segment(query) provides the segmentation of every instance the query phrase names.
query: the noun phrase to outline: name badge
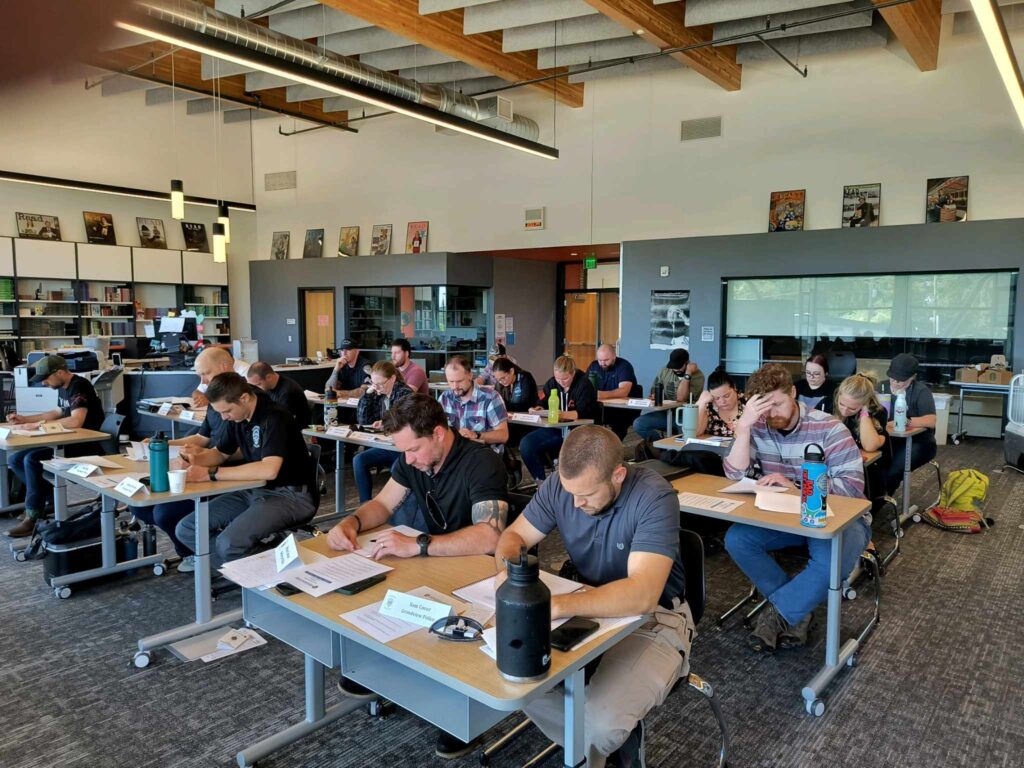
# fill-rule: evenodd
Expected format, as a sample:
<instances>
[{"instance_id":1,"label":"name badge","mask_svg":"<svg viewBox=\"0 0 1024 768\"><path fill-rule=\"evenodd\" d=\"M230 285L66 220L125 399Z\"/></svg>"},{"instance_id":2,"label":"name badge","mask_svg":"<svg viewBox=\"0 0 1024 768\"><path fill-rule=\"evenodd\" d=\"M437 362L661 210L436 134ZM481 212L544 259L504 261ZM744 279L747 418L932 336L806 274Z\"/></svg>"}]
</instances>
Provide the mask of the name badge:
<instances>
[{"instance_id":1,"label":"name badge","mask_svg":"<svg viewBox=\"0 0 1024 768\"><path fill-rule=\"evenodd\" d=\"M301 563L295 539L294 534L290 534L282 543L275 548L275 561L278 572L281 572L297 562Z\"/></svg>"},{"instance_id":2,"label":"name badge","mask_svg":"<svg viewBox=\"0 0 1024 768\"><path fill-rule=\"evenodd\" d=\"M627 402L628 406L643 407L650 407L652 404L652 400L648 399L630 398Z\"/></svg>"},{"instance_id":3,"label":"name badge","mask_svg":"<svg viewBox=\"0 0 1024 768\"><path fill-rule=\"evenodd\" d=\"M331 427L327 429L325 434L327 435L339 437L347 437L351 433L351 429L348 427Z\"/></svg>"},{"instance_id":4,"label":"name badge","mask_svg":"<svg viewBox=\"0 0 1024 768\"><path fill-rule=\"evenodd\" d=\"M514 413L510 415L511 420L532 423L538 423L542 420L540 414L518 413Z\"/></svg>"},{"instance_id":5,"label":"name badge","mask_svg":"<svg viewBox=\"0 0 1024 768\"><path fill-rule=\"evenodd\" d=\"M359 402L359 398L350 397L346 399L345 404L349 406L358 406Z\"/></svg>"},{"instance_id":6,"label":"name badge","mask_svg":"<svg viewBox=\"0 0 1024 768\"><path fill-rule=\"evenodd\" d=\"M173 406L171 402L166 402L161 404L157 412L158 415L169 415Z\"/></svg>"},{"instance_id":7,"label":"name badge","mask_svg":"<svg viewBox=\"0 0 1024 768\"><path fill-rule=\"evenodd\" d=\"M58 422L44 422L42 425L42 429L43 433L50 434L61 433L65 432L64 426Z\"/></svg>"},{"instance_id":8,"label":"name badge","mask_svg":"<svg viewBox=\"0 0 1024 768\"><path fill-rule=\"evenodd\" d=\"M389 589L381 605L379 612L384 615L428 628L436 621L450 615L452 610L451 606L443 603L437 602L421 597Z\"/></svg>"},{"instance_id":9,"label":"name badge","mask_svg":"<svg viewBox=\"0 0 1024 768\"><path fill-rule=\"evenodd\" d=\"M191 421L196 420L195 412L187 410L182 410L179 415L182 420Z\"/></svg>"},{"instance_id":10,"label":"name badge","mask_svg":"<svg viewBox=\"0 0 1024 768\"><path fill-rule=\"evenodd\" d=\"M68 470L68 474L84 478L87 477L97 471L99 467L88 464L76 464Z\"/></svg>"},{"instance_id":11,"label":"name badge","mask_svg":"<svg viewBox=\"0 0 1024 768\"><path fill-rule=\"evenodd\" d=\"M119 483L115 486L114 490L126 496L131 497L135 495L141 489L145 487L142 483L135 479L130 477L126 477Z\"/></svg>"},{"instance_id":12,"label":"name badge","mask_svg":"<svg viewBox=\"0 0 1024 768\"><path fill-rule=\"evenodd\" d=\"M6 440L10 436L12 431L11 428L5 427L0 427L0 440Z\"/></svg>"}]
</instances>

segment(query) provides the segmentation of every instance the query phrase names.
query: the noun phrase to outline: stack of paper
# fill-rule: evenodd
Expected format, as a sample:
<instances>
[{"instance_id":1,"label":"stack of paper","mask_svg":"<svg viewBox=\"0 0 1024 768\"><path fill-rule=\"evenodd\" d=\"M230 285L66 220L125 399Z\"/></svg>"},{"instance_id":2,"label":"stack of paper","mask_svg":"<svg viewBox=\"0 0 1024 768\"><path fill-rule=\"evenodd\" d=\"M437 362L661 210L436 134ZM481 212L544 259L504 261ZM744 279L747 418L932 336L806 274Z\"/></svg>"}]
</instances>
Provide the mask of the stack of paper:
<instances>
[{"instance_id":1,"label":"stack of paper","mask_svg":"<svg viewBox=\"0 0 1024 768\"><path fill-rule=\"evenodd\" d=\"M267 641L253 629L242 627L234 631L244 636L246 641L234 648L222 648L200 657L204 662L208 663L224 657L262 646L267 644Z\"/></svg>"},{"instance_id":2,"label":"stack of paper","mask_svg":"<svg viewBox=\"0 0 1024 768\"><path fill-rule=\"evenodd\" d=\"M149 444L141 442L131 441L126 451L127 457L134 461L148 461L150 453L149 450ZM180 453L180 446L168 446L168 459L175 459L179 457ZM77 463L83 463L80 458Z\"/></svg>"},{"instance_id":3,"label":"stack of paper","mask_svg":"<svg viewBox=\"0 0 1024 768\"><path fill-rule=\"evenodd\" d=\"M678 501L681 508L697 509L715 512L729 513L742 506L743 502L726 499L700 494L689 492L678 493Z\"/></svg>"},{"instance_id":4,"label":"stack of paper","mask_svg":"<svg viewBox=\"0 0 1024 768\"><path fill-rule=\"evenodd\" d=\"M50 460L54 464L68 466L72 466L76 464L87 464L98 467L110 469L122 469L121 465L98 455L89 455L72 458L60 457L56 457Z\"/></svg>"},{"instance_id":5,"label":"stack of paper","mask_svg":"<svg viewBox=\"0 0 1024 768\"><path fill-rule=\"evenodd\" d=\"M281 571L277 570L274 549L259 554L226 563L219 569L224 576L245 588L257 588L273 586L285 581L313 597L329 593L339 588L394 569L363 557L345 555L329 558L306 549L299 549L301 560Z\"/></svg>"},{"instance_id":6,"label":"stack of paper","mask_svg":"<svg viewBox=\"0 0 1024 768\"><path fill-rule=\"evenodd\" d=\"M759 485L755 480L745 477L740 480L725 488L721 489L721 492L728 493L744 493L748 494L769 493L778 493L787 490L784 486L764 485Z\"/></svg>"},{"instance_id":7,"label":"stack of paper","mask_svg":"<svg viewBox=\"0 0 1024 768\"><path fill-rule=\"evenodd\" d=\"M759 493L755 496L755 505L759 510L799 515L801 512L801 500L799 496L788 494ZM831 509L827 509L827 517L835 516Z\"/></svg>"},{"instance_id":8,"label":"stack of paper","mask_svg":"<svg viewBox=\"0 0 1024 768\"><path fill-rule=\"evenodd\" d=\"M641 616L631 616L619 618L596 618L591 620L598 623L598 629L571 648L570 651L575 651L604 634L617 628L638 620ZM497 646L496 637L496 627L491 627L484 630L484 644L480 650L496 661L496 650ZM552 631L568 620L566 617L552 622Z\"/></svg>"}]
</instances>

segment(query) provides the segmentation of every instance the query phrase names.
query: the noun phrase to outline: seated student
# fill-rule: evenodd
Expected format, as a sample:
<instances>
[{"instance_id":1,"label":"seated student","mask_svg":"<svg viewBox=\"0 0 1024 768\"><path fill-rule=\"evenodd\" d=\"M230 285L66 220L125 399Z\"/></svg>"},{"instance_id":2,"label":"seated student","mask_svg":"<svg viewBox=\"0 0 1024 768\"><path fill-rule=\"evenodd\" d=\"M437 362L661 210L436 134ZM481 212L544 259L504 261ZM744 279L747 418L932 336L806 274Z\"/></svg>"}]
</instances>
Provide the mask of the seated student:
<instances>
[{"instance_id":1,"label":"seated student","mask_svg":"<svg viewBox=\"0 0 1024 768\"><path fill-rule=\"evenodd\" d=\"M391 530L377 534L373 549L373 558L477 555L493 553L509 512L505 471L500 457L481 444L464 438L449 426L448 418L438 402L428 395L412 394L397 402L384 416L383 427L399 450L390 479L378 494L332 528L328 535L328 545L335 550L350 551L358 547L358 534L385 524L407 525L425 533L413 538ZM440 757L452 758L467 754L473 747L439 730L436 751ZM358 698L374 697L371 691L343 677L337 686L343 695Z\"/></svg>"},{"instance_id":2,"label":"seated student","mask_svg":"<svg viewBox=\"0 0 1024 768\"><path fill-rule=\"evenodd\" d=\"M500 359L507 359L513 363L518 363L515 359L507 354L507 350L504 344L500 343L495 343L490 349L488 355L488 363L481 371L475 380L476 384L480 386L495 386L497 382L494 373L494 363Z\"/></svg>"},{"instance_id":3,"label":"seated student","mask_svg":"<svg viewBox=\"0 0 1024 768\"><path fill-rule=\"evenodd\" d=\"M357 409L357 423L380 429L385 415L399 400L413 393L391 361L379 361L371 368L371 382L369 387L360 399ZM382 448L368 448L356 454L353 458L353 470L361 504L370 500L372 493L372 481L370 472L373 467L391 467L397 457L395 452Z\"/></svg>"},{"instance_id":4,"label":"seated student","mask_svg":"<svg viewBox=\"0 0 1024 768\"><path fill-rule=\"evenodd\" d=\"M812 442L824 448L830 494L854 497L864 496L864 478L862 457L848 429L834 417L819 410L811 410L798 401L790 373L779 364L767 364L755 372L746 383L747 404L735 427L735 441L723 464L727 478L740 480L756 458L765 474L757 483L799 488L804 450ZM752 649L758 651L805 646L814 609L828 596L831 541L775 531L735 522L725 536L725 547L734 561L770 603L759 615L748 640ZM870 514L847 528L842 541L842 573L849 574L870 538ZM771 551L806 543L811 557L805 569L791 579L771 555Z\"/></svg>"},{"instance_id":5,"label":"seated student","mask_svg":"<svg viewBox=\"0 0 1024 768\"><path fill-rule=\"evenodd\" d=\"M8 422L15 424L32 424L44 422L57 422L69 429L83 429L98 430L102 427L104 416L102 405L91 383L84 378L69 371L65 358L57 355L46 355L35 364L31 383L43 383L46 387L57 390L57 408L44 413L30 416L13 413L8 416ZM34 531L37 521L43 514L50 485L44 480L42 462L52 458L54 453L52 448L39 447L18 451L9 455L7 465L25 487L25 512L20 522L6 532L8 536L14 538L31 536ZM66 445L64 454L70 457L96 453L96 443Z\"/></svg>"},{"instance_id":6,"label":"seated student","mask_svg":"<svg viewBox=\"0 0 1024 768\"><path fill-rule=\"evenodd\" d=\"M667 697L674 684L688 673L690 645L696 629L684 593L684 567L679 554L679 506L674 489L656 471L624 465L622 442L603 426L583 426L572 431L561 448L557 476L549 476L520 516L503 533L494 554L499 582L505 577L505 560L517 558L522 547L534 547L556 529L587 590L551 598L551 619L576 616L594 618L649 614L645 623L635 633L606 652L587 684L584 720L586 766L602 768L610 756L620 766L644 766L644 716ZM550 740L564 744L563 691L557 687L525 708L525 714Z\"/></svg>"},{"instance_id":7,"label":"seated student","mask_svg":"<svg viewBox=\"0 0 1024 768\"><path fill-rule=\"evenodd\" d=\"M804 378L796 382L797 399L809 409L818 409L830 414L832 408L835 388L834 384L828 380L828 363L826 357L820 354L813 354L804 362Z\"/></svg>"},{"instance_id":8,"label":"seated student","mask_svg":"<svg viewBox=\"0 0 1024 768\"><path fill-rule=\"evenodd\" d=\"M497 392L475 385L472 373L472 365L469 359L462 355L454 355L446 364L445 373L449 389L441 394L440 403L448 417L452 428L457 429L464 438L490 445L495 452L502 453L509 436L506 407Z\"/></svg>"},{"instance_id":9,"label":"seated student","mask_svg":"<svg viewBox=\"0 0 1024 768\"><path fill-rule=\"evenodd\" d=\"M238 359L234 359L230 352L222 347L205 347L196 358L196 364L203 354L217 349L225 355L231 360L231 370L242 376L246 376L251 363ZM194 370L200 377L200 383L190 397L192 398L191 406L192 410L200 409L204 409L208 407L208 401L205 394L209 381L203 381L201 373L197 365Z\"/></svg>"},{"instance_id":10,"label":"seated student","mask_svg":"<svg viewBox=\"0 0 1024 768\"><path fill-rule=\"evenodd\" d=\"M872 499L884 496L885 490L882 474L889 465L888 452L883 450L887 439L885 425L887 418L886 412L875 394L875 380L863 374L854 374L841 382L835 392L834 413L850 431L863 456L869 452L883 451L882 456L867 469L871 481L870 486Z\"/></svg>"},{"instance_id":11,"label":"seated student","mask_svg":"<svg viewBox=\"0 0 1024 768\"><path fill-rule=\"evenodd\" d=\"M704 375L695 363L690 360L689 352L685 349L677 348L672 351L667 366L661 369L655 379L651 389L651 396L653 400L655 387L660 383L664 390L664 399L684 403L690 402L691 395L696 399L704 390ZM641 439L659 439L664 436L665 414L662 410L640 415L633 423L633 429Z\"/></svg>"},{"instance_id":12,"label":"seated student","mask_svg":"<svg viewBox=\"0 0 1024 768\"><path fill-rule=\"evenodd\" d=\"M412 391L424 394L429 394L428 378L423 368L411 360L411 344L406 338L397 338L391 344L391 360L395 367L402 376L404 382Z\"/></svg>"},{"instance_id":13,"label":"seated student","mask_svg":"<svg viewBox=\"0 0 1024 768\"><path fill-rule=\"evenodd\" d=\"M187 468L186 481L198 482L212 480L264 480L266 486L219 495L210 501L209 512L211 565L214 570L224 563L248 555L261 540L278 531L307 522L315 513L313 492L308 484L312 474L309 453L298 425L292 415L234 372L218 374L210 384L206 393L210 409L217 411L225 422L211 448L200 448L194 445L183 446L180 455ZM195 512L183 517L176 527L177 538L190 550L195 553L197 534ZM230 466L222 466L239 453L243 463Z\"/></svg>"},{"instance_id":14,"label":"seated student","mask_svg":"<svg viewBox=\"0 0 1024 768\"><path fill-rule=\"evenodd\" d=\"M522 369L509 358L497 358L493 364L493 373L496 384L496 390L503 400L508 412L524 412L538 403L538 392L536 383L531 373Z\"/></svg>"},{"instance_id":15,"label":"seated student","mask_svg":"<svg viewBox=\"0 0 1024 768\"><path fill-rule=\"evenodd\" d=\"M894 357L887 371L889 391L891 395L890 413L894 413L897 396L900 392L905 393L907 405L907 429L924 428L925 432L912 437L911 469L916 469L935 458L937 451L935 431L937 421L934 397L927 385L917 379L919 361L912 355L904 353ZM886 493L892 496L903 481L906 450L906 439L892 435L892 461L886 472Z\"/></svg>"},{"instance_id":16,"label":"seated student","mask_svg":"<svg viewBox=\"0 0 1024 768\"><path fill-rule=\"evenodd\" d=\"M182 558L176 569L182 573L194 572L195 558L190 549L178 539L176 531L179 522L195 510L194 501L183 500L160 504L153 507L136 507L133 511L136 518L148 524L154 524L168 535L177 555ZM220 374L235 371L237 361L223 348L211 347L202 351L195 361L194 368L201 381L200 385L204 393L213 379ZM216 410L207 405L205 418L197 433L168 441L169 445L188 446L197 449L208 448L219 440L224 421Z\"/></svg>"},{"instance_id":17,"label":"seated student","mask_svg":"<svg viewBox=\"0 0 1024 768\"><path fill-rule=\"evenodd\" d=\"M591 363L586 372L587 376L595 375L597 379L597 396L599 401L629 397L634 387L637 387L637 380L633 367L628 360L617 356L614 347L606 344L599 347L597 351L597 359Z\"/></svg>"},{"instance_id":18,"label":"seated student","mask_svg":"<svg viewBox=\"0 0 1024 768\"><path fill-rule=\"evenodd\" d=\"M557 391L560 404L560 420L565 421L596 418L598 410L597 394L586 375L576 368L573 358L569 356L561 356L553 362L553 375L545 384L539 395L540 406L531 407L531 413L546 410L552 390ZM554 459L560 450L563 440L560 430L549 428L535 428L520 440L519 449L523 462L533 478L540 483L546 476L545 463Z\"/></svg>"},{"instance_id":19,"label":"seated student","mask_svg":"<svg viewBox=\"0 0 1024 768\"><path fill-rule=\"evenodd\" d=\"M245 375L249 384L265 392L271 400L292 414L299 426L304 429L312 423L311 409L303 388L293 379L280 375L267 363L261 361L252 364Z\"/></svg>"},{"instance_id":20,"label":"seated student","mask_svg":"<svg viewBox=\"0 0 1024 768\"><path fill-rule=\"evenodd\" d=\"M351 340L346 338L342 342L339 348L340 356L324 387L333 388L340 399L361 397L368 387L369 381L369 376L367 372L370 366L369 360L360 354L360 351Z\"/></svg>"}]
</instances>

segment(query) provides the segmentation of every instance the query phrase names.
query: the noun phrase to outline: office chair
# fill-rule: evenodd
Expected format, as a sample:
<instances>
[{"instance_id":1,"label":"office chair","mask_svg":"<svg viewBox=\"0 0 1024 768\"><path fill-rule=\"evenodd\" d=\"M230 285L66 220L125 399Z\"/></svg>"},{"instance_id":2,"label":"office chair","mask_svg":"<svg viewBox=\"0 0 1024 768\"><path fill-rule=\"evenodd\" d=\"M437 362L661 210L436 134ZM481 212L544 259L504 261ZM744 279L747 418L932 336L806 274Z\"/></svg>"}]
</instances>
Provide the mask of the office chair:
<instances>
[{"instance_id":1,"label":"office chair","mask_svg":"<svg viewBox=\"0 0 1024 768\"><path fill-rule=\"evenodd\" d=\"M826 356L829 373L828 378L833 381L842 381L857 372L857 361L856 356L853 352L847 351L831 351Z\"/></svg>"}]
</instances>

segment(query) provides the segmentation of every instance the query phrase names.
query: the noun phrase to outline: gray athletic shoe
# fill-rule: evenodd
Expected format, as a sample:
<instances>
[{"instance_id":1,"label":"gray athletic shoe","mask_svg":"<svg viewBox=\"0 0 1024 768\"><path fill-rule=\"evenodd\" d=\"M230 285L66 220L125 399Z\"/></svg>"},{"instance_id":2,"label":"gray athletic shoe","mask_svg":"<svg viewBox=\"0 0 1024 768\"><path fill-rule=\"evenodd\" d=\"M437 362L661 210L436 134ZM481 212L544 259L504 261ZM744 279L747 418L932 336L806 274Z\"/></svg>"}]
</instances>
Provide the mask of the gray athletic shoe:
<instances>
[{"instance_id":1,"label":"gray athletic shoe","mask_svg":"<svg viewBox=\"0 0 1024 768\"><path fill-rule=\"evenodd\" d=\"M748 644L755 652L774 651L778 644L780 633L787 627L773 605L769 603L758 615L753 629L748 636Z\"/></svg>"},{"instance_id":2,"label":"gray athletic shoe","mask_svg":"<svg viewBox=\"0 0 1024 768\"><path fill-rule=\"evenodd\" d=\"M177 570L180 573L191 573L195 571L195 555L189 555L182 558L178 565Z\"/></svg>"},{"instance_id":3,"label":"gray athletic shoe","mask_svg":"<svg viewBox=\"0 0 1024 768\"><path fill-rule=\"evenodd\" d=\"M809 631L811 627L813 618L813 612L807 614L801 621L794 625L790 625L783 620L784 629L779 633L778 642L779 649L786 649L804 647L807 643Z\"/></svg>"}]
</instances>

